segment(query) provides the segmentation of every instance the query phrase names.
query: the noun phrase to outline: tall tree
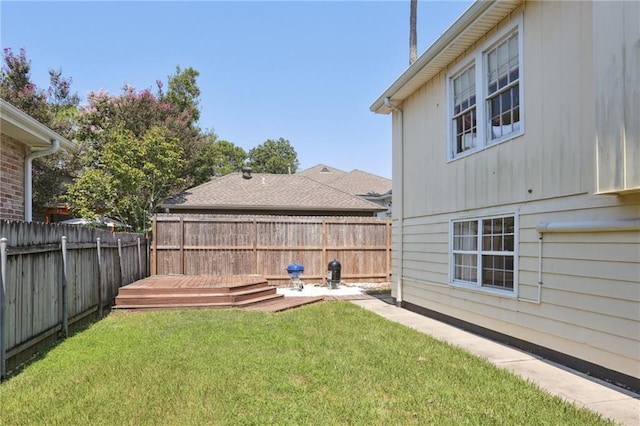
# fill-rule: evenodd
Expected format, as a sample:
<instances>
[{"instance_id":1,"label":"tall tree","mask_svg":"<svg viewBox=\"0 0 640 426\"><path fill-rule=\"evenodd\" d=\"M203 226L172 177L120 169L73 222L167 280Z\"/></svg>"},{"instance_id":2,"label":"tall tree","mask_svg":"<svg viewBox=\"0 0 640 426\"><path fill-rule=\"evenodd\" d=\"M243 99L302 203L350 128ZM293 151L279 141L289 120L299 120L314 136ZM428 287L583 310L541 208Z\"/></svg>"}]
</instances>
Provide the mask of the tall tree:
<instances>
[{"instance_id":1,"label":"tall tree","mask_svg":"<svg viewBox=\"0 0 640 426\"><path fill-rule=\"evenodd\" d=\"M231 142L223 140L216 140L213 134L213 138L205 145L199 158L194 177L196 180L195 185L203 183L207 181L213 176L223 176L240 170L244 164L247 158L247 154L245 150L240 147L236 146Z\"/></svg>"},{"instance_id":2,"label":"tall tree","mask_svg":"<svg viewBox=\"0 0 640 426\"><path fill-rule=\"evenodd\" d=\"M299 162L297 158L297 154L295 150L288 140L283 138L276 140L268 139L262 144L250 150L248 154L248 165L252 168L254 172L261 173L288 174L296 172L299 166Z\"/></svg>"},{"instance_id":3,"label":"tall tree","mask_svg":"<svg viewBox=\"0 0 640 426\"><path fill-rule=\"evenodd\" d=\"M71 92L71 79L63 78L61 70L49 70L50 85L46 90L38 88L30 79L31 63L27 58L25 50L21 48L18 54L14 53L11 48L4 48L3 53L3 65L0 71L0 97L68 139L73 139L74 133L74 123L79 102L79 98L77 94ZM33 211L41 211L45 206L55 204L64 192L66 184L71 181L77 172L79 166L75 159L75 153L60 149L56 154L35 159L33 163Z\"/></svg>"},{"instance_id":4,"label":"tall tree","mask_svg":"<svg viewBox=\"0 0 640 426\"><path fill-rule=\"evenodd\" d=\"M197 124L200 113L198 109L198 98L200 91L196 83L197 71L191 68L183 70L177 67L176 75L169 76L168 82L169 90L164 94L162 81L157 81L157 94L148 89L137 91L133 86L125 85L121 94L114 96L102 91L88 93L88 104L81 111L78 118L78 138L82 143L83 152L88 166L99 160L100 153L110 131L120 126L132 132L136 138L142 137L151 127L160 126L166 128L169 135L179 140L185 160L180 175L188 186L198 183L197 168L207 140L207 135L202 133Z\"/></svg>"},{"instance_id":5,"label":"tall tree","mask_svg":"<svg viewBox=\"0 0 640 426\"><path fill-rule=\"evenodd\" d=\"M417 16L417 0L410 0L410 39L409 43L410 45L410 52L409 65L413 64L417 59L417 30L416 26Z\"/></svg>"},{"instance_id":6,"label":"tall tree","mask_svg":"<svg viewBox=\"0 0 640 426\"><path fill-rule=\"evenodd\" d=\"M152 214L167 196L182 189L183 185L180 172L184 162L182 149L177 138L169 136L167 129L159 126L152 127L139 138L129 129L120 126L109 132L109 136L103 147L98 163L87 169L69 188L65 198L70 204L74 213L82 217L95 218L100 215L104 215L116 218L133 227L137 231L148 231Z\"/></svg>"}]
</instances>

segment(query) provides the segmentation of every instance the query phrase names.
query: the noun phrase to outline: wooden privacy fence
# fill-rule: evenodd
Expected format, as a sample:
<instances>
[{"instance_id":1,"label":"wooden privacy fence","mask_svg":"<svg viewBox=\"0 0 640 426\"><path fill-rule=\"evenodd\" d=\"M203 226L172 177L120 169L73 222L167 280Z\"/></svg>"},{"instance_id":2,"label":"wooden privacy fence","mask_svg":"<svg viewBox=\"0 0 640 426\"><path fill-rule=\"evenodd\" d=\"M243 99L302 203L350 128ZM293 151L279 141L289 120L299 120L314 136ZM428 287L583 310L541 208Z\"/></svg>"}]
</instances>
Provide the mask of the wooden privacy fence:
<instances>
[{"instance_id":1,"label":"wooden privacy fence","mask_svg":"<svg viewBox=\"0 0 640 426\"><path fill-rule=\"evenodd\" d=\"M293 262L302 263L305 269L301 279L306 282L325 282L328 263L335 258L341 263L342 282L390 282L391 266L391 220L384 218L362 217L261 216L182 214L159 214L154 217L152 226L151 263L152 274L182 274L189 275L212 274L218 275L249 274L261 274L274 285L285 285L289 283L286 267Z\"/></svg>"},{"instance_id":2,"label":"wooden privacy fence","mask_svg":"<svg viewBox=\"0 0 640 426\"><path fill-rule=\"evenodd\" d=\"M70 326L92 315L102 316L104 308L110 306L117 295L119 287L148 276L148 240L144 234L115 233L105 230L77 226L9 221L0 221L0 348L1 378L5 377L7 371L19 365L43 347L55 341L60 333L67 335Z\"/></svg>"}]
</instances>

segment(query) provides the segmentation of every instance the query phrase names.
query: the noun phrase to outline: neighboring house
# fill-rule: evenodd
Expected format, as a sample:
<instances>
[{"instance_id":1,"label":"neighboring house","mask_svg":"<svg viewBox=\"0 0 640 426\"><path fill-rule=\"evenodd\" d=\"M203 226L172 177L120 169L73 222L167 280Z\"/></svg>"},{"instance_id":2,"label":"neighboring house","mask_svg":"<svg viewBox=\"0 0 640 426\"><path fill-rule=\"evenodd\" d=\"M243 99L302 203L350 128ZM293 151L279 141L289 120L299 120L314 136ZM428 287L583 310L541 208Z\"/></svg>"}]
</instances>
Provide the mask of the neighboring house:
<instances>
[{"instance_id":1,"label":"neighboring house","mask_svg":"<svg viewBox=\"0 0 640 426\"><path fill-rule=\"evenodd\" d=\"M62 148L72 148L74 144L4 100L0 99L0 219L6 219L32 221L32 159L51 154Z\"/></svg>"},{"instance_id":2,"label":"neighboring house","mask_svg":"<svg viewBox=\"0 0 640 426\"><path fill-rule=\"evenodd\" d=\"M640 2L558 2L514 1L477 1L370 106L373 112L393 115L393 295L401 306L489 336L634 389L640 388L640 99Z\"/></svg>"},{"instance_id":3,"label":"neighboring house","mask_svg":"<svg viewBox=\"0 0 640 426\"><path fill-rule=\"evenodd\" d=\"M249 214L274 215L301 215L340 216L374 216L384 209L375 204L344 192L299 174L273 174L251 173L250 168L245 168L242 174L236 173L214 178L208 182L166 199L161 208L167 213Z\"/></svg>"},{"instance_id":4,"label":"neighboring house","mask_svg":"<svg viewBox=\"0 0 640 426\"><path fill-rule=\"evenodd\" d=\"M348 173L338 169L333 168L320 164L297 173L340 190L347 193L372 202L386 209L377 214L380 217L391 217L392 187L392 180L356 169Z\"/></svg>"}]
</instances>

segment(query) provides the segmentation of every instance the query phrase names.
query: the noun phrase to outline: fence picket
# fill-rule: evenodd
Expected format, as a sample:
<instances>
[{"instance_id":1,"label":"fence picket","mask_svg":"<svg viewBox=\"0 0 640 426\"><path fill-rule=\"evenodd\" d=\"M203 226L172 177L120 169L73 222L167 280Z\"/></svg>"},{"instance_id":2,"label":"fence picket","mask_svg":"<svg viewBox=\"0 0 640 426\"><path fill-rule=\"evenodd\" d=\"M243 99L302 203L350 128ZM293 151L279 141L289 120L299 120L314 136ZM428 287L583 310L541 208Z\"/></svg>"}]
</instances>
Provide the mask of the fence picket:
<instances>
[{"instance_id":1,"label":"fence picket","mask_svg":"<svg viewBox=\"0 0 640 426\"><path fill-rule=\"evenodd\" d=\"M56 339L57 331L68 333L68 327L91 313L95 314L99 307L111 304L120 286L133 282L139 276L147 276L141 265L148 262L148 253L136 249L144 235L129 233L115 233L105 230L68 225L34 223L0 220L0 239L5 245L5 263L0 266L2 274L2 301L4 321L0 326L0 365L0 378L36 353L40 342L47 344ZM102 269L98 267L97 238L101 240L101 257ZM120 239L124 256L117 256L118 241ZM101 278L103 291L98 295L98 282Z\"/></svg>"}]
</instances>

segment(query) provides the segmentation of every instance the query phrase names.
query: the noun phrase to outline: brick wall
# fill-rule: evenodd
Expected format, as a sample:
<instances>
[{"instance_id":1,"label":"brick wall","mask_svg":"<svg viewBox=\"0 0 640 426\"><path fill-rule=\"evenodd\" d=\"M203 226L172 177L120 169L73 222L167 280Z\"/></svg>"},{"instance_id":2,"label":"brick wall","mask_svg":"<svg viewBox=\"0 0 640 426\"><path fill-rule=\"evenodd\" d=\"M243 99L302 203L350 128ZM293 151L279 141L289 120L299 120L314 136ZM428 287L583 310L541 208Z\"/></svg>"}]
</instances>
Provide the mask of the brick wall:
<instances>
[{"instance_id":1,"label":"brick wall","mask_svg":"<svg viewBox=\"0 0 640 426\"><path fill-rule=\"evenodd\" d=\"M2 133L0 141L0 219L9 219L24 220L24 159L26 155L26 146Z\"/></svg>"}]
</instances>

